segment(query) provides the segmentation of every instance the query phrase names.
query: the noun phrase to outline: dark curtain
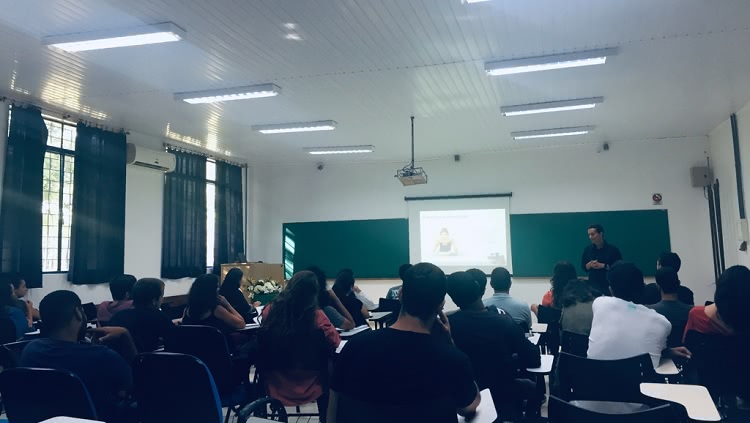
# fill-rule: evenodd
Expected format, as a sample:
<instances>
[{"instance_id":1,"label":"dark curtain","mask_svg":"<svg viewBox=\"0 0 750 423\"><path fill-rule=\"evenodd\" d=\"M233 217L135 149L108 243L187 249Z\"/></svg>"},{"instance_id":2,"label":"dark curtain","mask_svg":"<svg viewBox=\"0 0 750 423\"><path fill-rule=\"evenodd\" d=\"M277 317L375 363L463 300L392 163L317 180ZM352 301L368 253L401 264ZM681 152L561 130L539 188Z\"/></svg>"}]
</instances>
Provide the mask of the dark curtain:
<instances>
[{"instance_id":1,"label":"dark curtain","mask_svg":"<svg viewBox=\"0 0 750 423\"><path fill-rule=\"evenodd\" d=\"M161 277L171 279L198 276L205 273L206 269L207 244L206 209L206 157L178 151L171 151L176 157L176 167L174 172L167 173L165 178L163 212Z\"/></svg>"},{"instance_id":2,"label":"dark curtain","mask_svg":"<svg viewBox=\"0 0 750 423\"><path fill-rule=\"evenodd\" d=\"M215 208L216 214L213 273L220 274L220 264L236 262L239 253L244 253L242 183L242 171L241 167L229 164L221 161L216 161L216 203Z\"/></svg>"},{"instance_id":3,"label":"dark curtain","mask_svg":"<svg viewBox=\"0 0 750 423\"><path fill-rule=\"evenodd\" d=\"M107 282L124 272L125 198L126 182L126 135L91 127L79 122L77 126L77 135L75 149L73 203L70 268L68 274L68 281L77 284L87 284Z\"/></svg>"},{"instance_id":4,"label":"dark curtain","mask_svg":"<svg viewBox=\"0 0 750 423\"><path fill-rule=\"evenodd\" d=\"M20 273L25 279L29 288L42 287L42 210L43 188L43 167L48 131L39 109L12 106L10 128L7 144L0 215L0 236L2 240L2 255L0 272Z\"/></svg>"}]
</instances>

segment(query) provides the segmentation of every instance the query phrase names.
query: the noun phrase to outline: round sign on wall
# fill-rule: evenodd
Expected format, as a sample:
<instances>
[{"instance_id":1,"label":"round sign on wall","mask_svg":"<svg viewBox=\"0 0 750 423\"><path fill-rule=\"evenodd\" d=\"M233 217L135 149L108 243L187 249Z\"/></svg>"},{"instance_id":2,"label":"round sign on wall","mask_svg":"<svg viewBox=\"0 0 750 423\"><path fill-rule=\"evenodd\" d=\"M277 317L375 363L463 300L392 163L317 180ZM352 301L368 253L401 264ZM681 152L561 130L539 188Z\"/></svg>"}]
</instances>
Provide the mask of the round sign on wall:
<instances>
[{"instance_id":1,"label":"round sign on wall","mask_svg":"<svg viewBox=\"0 0 750 423\"><path fill-rule=\"evenodd\" d=\"M662 203L662 194L658 193L654 193L652 196L652 200L654 205L661 205Z\"/></svg>"}]
</instances>

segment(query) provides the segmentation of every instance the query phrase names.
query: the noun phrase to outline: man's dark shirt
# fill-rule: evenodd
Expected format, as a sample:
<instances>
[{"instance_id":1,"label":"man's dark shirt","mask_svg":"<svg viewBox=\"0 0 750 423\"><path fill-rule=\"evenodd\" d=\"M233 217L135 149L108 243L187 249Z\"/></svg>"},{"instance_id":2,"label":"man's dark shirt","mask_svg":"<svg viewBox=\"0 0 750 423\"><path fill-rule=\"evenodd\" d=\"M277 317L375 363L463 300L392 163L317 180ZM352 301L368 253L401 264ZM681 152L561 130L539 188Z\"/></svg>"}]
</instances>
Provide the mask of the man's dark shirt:
<instances>
[{"instance_id":1,"label":"man's dark shirt","mask_svg":"<svg viewBox=\"0 0 750 423\"><path fill-rule=\"evenodd\" d=\"M608 289L607 272L612 265L617 261L622 259L622 255L617 247L605 241L601 249L598 249L595 244L591 244L584 249L581 260L581 265L583 270L589 274L589 281L603 293L608 294ZM586 269L586 264L592 260L596 260L600 263L606 264L603 269Z\"/></svg>"}]
</instances>

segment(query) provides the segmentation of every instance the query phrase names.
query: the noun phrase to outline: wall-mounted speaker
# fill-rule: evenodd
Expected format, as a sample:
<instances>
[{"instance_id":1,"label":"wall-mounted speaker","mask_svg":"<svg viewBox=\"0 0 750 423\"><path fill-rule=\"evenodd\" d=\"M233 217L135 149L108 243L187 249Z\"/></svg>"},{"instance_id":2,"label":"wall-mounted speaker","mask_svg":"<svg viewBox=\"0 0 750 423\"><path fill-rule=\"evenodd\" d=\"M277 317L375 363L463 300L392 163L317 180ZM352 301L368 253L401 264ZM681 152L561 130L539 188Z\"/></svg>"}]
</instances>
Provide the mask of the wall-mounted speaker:
<instances>
[{"instance_id":1,"label":"wall-mounted speaker","mask_svg":"<svg viewBox=\"0 0 750 423\"><path fill-rule=\"evenodd\" d=\"M711 185L713 179L712 170L708 167L692 167L690 170L692 187L705 187Z\"/></svg>"}]
</instances>

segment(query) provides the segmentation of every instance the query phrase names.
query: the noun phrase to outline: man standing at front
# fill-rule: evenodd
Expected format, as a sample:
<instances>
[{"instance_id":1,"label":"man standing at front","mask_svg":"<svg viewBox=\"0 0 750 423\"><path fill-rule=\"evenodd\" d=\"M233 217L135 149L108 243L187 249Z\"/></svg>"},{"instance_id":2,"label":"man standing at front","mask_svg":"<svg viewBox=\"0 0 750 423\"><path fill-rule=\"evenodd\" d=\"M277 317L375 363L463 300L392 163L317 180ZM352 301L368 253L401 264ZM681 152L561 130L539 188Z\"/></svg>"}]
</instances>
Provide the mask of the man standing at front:
<instances>
[{"instance_id":1,"label":"man standing at front","mask_svg":"<svg viewBox=\"0 0 750 423\"><path fill-rule=\"evenodd\" d=\"M606 242L604 238L604 229L602 225L598 224L591 224L588 229L588 236L592 244L584 249L581 261L583 270L589 275L588 279L602 294L609 295L609 289L607 279L607 271L616 261L622 260L622 256L618 248Z\"/></svg>"}]
</instances>

